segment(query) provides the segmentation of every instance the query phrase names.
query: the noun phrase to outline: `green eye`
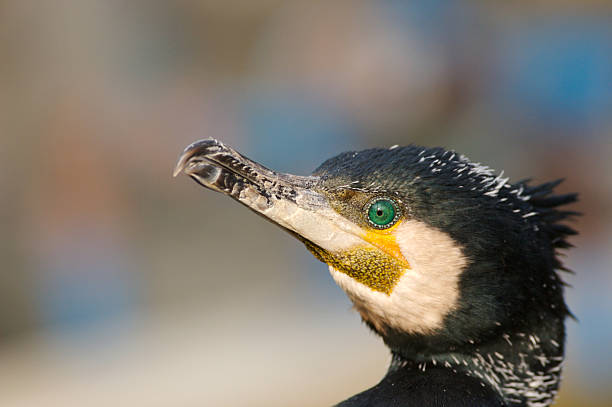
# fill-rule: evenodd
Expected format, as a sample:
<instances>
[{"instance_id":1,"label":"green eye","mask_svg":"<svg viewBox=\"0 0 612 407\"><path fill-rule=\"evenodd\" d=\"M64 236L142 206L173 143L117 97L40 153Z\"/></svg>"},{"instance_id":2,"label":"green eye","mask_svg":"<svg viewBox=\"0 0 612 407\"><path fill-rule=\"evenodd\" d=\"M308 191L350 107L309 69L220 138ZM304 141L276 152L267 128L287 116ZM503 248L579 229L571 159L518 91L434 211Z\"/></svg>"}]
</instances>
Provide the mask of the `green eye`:
<instances>
[{"instance_id":1,"label":"green eye","mask_svg":"<svg viewBox=\"0 0 612 407\"><path fill-rule=\"evenodd\" d=\"M398 212L393 201L386 199L378 199L370 203L368 210L368 217L371 224L375 227L381 229L387 228L394 224L398 217Z\"/></svg>"}]
</instances>

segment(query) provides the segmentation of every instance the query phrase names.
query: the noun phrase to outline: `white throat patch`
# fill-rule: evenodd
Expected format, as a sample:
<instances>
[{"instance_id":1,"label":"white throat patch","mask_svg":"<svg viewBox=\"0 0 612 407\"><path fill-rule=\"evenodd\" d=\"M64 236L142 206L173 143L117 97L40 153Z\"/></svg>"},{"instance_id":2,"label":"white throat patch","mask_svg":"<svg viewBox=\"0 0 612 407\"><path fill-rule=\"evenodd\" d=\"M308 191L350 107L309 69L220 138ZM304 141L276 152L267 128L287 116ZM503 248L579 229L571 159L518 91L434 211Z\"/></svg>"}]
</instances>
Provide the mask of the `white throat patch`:
<instances>
[{"instance_id":1,"label":"white throat patch","mask_svg":"<svg viewBox=\"0 0 612 407\"><path fill-rule=\"evenodd\" d=\"M400 279L390 295L373 290L369 287L358 282L346 274L329 267L331 275L339 286L345 291L364 320L372 324L379 332L384 333L390 328L411 333L429 334L441 327L444 317L456 307L459 294L458 284L460 275L467 265L467 261L460 247L446 234L420 221L408 220L398 226L395 236L401 252L411 266Z\"/></svg>"}]
</instances>

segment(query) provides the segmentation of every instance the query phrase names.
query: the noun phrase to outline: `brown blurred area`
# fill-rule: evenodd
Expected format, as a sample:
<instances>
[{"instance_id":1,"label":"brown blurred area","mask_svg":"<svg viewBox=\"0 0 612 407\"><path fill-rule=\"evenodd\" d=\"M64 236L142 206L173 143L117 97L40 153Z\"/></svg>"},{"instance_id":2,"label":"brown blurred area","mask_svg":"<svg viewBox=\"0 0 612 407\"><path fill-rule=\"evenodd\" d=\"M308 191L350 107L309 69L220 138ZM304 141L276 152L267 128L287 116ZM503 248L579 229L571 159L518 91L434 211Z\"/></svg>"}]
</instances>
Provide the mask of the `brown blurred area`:
<instances>
[{"instance_id":1,"label":"brown blurred area","mask_svg":"<svg viewBox=\"0 0 612 407\"><path fill-rule=\"evenodd\" d=\"M0 3L0 243L0 406L214 406L327 406L378 382L390 359L382 342L367 330L321 264L284 233L225 198L202 189L185 178L171 179L172 166L184 146L198 138L216 137L258 161L282 171L306 174L327 158L346 150L411 143L449 146L516 179L532 177L537 183L564 176L561 192L581 192L581 202L574 208L586 214L572 224L581 232L564 261L576 274L566 276L568 301L579 322L568 321L568 360L558 406L611 406L612 318L612 163L612 7L608 1L510 2L401 0L367 1L183 0L176 1L64 0L45 2L7 0Z\"/></svg>"}]
</instances>

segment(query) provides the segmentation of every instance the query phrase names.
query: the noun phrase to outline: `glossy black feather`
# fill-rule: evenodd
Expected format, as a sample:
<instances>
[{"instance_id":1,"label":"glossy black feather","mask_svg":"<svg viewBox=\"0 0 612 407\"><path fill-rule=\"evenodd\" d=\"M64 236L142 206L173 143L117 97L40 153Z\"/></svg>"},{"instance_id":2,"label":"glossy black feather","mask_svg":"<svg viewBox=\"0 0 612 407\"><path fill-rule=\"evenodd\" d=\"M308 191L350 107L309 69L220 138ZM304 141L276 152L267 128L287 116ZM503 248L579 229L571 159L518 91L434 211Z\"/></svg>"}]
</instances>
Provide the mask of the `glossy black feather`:
<instances>
[{"instance_id":1,"label":"glossy black feather","mask_svg":"<svg viewBox=\"0 0 612 407\"><path fill-rule=\"evenodd\" d=\"M501 397L494 391L479 380L469 376L455 373L448 369L434 368L422 372L416 368L404 369L389 373L382 381L372 388L356 395L337 405L337 407L361 407L365 406L374 407L502 407L506 405Z\"/></svg>"}]
</instances>

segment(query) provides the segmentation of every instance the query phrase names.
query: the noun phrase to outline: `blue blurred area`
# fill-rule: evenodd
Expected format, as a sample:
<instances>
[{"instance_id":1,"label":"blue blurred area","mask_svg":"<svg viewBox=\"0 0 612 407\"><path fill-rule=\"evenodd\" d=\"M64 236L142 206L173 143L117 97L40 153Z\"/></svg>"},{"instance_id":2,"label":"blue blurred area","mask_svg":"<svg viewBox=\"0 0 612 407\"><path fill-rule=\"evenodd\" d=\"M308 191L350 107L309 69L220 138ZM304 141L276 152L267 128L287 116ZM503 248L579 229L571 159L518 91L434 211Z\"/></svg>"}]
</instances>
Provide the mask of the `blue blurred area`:
<instances>
[{"instance_id":1,"label":"blue blurred area","mask_svg":"<svg viewBox=\"0 0 612 407\"><path fill-rule=\"evenodd\" d=\"M600 130L609 120L609 113L612 106L612 32L610 20L593 15L574 18L562 16L533 19L521 23L516 30L509 33L497 51L498 57L496 84L489 89L489 97L498 103L501 110L507 109L511 119L524 121L525 125L536 126L545 130L556 130L554 137L575 137L576 131L589 136L604 137Z\"/></svg>"},{"instance_id":2,"label":"blue blurred area","mask_svg":"<svg viewBox=\"0 0 612 407\"><path fill-rule=\"evenodd\" d=\"M565 176L560 192L580 192L581 202L574 208L586 214L571 225L580 231L565 259L576 274L566 276L568 302L580 321L569 325L566 377L558 405L610 406L612 322L611 280L612 212L612 5L608 2L492 2L431 0L362 2L205 1L61 1L33 6L15 0L4 2L0 20L0 133L4 140L0 177L1 254L5 265L0 273L0 375L12 391L0 394L0 405L38 406L63 393L54 405L119 404L109 397L129 388L129 405L226 405L229 396L233 405L328 405L377 381L384 370L386 350L359 323L342 291L334 285L325 267L297 243L235 203L170 175L181 148L198 138L215 137L276 171L307 174L339 151L412 143L449 146L516 179L531 177L538 183ZM315 387L323 389L296 401L292 383ZM288 363L296 353L318 373L305 375L299 364ZM251 387L244 401L235 386L242 374ZM91 331L78 352L73 349L74 338ZM104 354L95 375L87 361ZM240 366L242 371L225 372L224 366ZM262 348L271 355L262 363Z\"/></svg>"},{"instance_id":3,"label":"blue blurred area","mask_svg":"<svg viewBox=\"0 0 612 407\"><path fill-rule=\"evenodd\" d=\"M250 150L254 156L270 167L286 172L308 174L314 170L318 164L329 158L329 152L338 152L360 147L353 142L358 133L349 117L340 110L338 106L331 105L322 95L312 94L306 89L275 91L266 89L251 93L242 105L243 121Z\"/></svg>"},{"instance_id":4,"label":"blue blurred area","mask_svg":"<svg viewBox=\"0 0 612 407\"><path fill-rule=\"evenodd\" d=\"M443 0L433 0L429 1L425 0L408 1L398 0L385 0L381 2L381 7L387 7L392 20L396 18L398 23L404 26L408 26L415 27L424 34L433 37L434 41L449 42L456 39L451 35L457 33L457 26L464 26L470 22L474 22L480 12L479 8L474 6L470 1L459 0L455 1Z\"/></svg>"},{"instance_id":5,"label":"blue blurred area","mask_svg":"<svg viewBox=\"0 0 612 407\"><path fill-rule=\"evenodd\" d=\"M85 330L103 322L126 317L134 312L134 306L139 302L135 275L129 271L132 267L129 262L129 258L124 248L112 241L112 236L106 235L99 230L93 230L85 228L54 242L54 249L47 258L40 259L39 269L40 277L37 283L37 293L34 297L41 312L41 322L51 330L71 332L77 330Z\"/></svg>"}]
</instances>

